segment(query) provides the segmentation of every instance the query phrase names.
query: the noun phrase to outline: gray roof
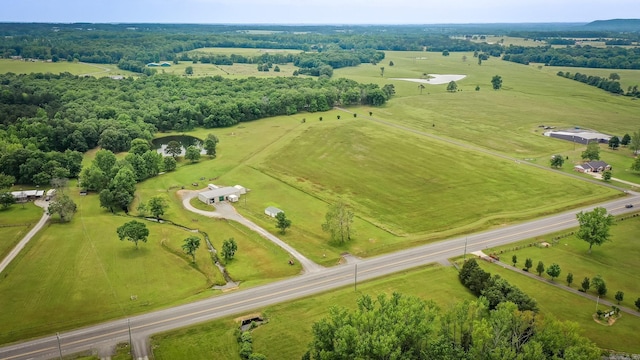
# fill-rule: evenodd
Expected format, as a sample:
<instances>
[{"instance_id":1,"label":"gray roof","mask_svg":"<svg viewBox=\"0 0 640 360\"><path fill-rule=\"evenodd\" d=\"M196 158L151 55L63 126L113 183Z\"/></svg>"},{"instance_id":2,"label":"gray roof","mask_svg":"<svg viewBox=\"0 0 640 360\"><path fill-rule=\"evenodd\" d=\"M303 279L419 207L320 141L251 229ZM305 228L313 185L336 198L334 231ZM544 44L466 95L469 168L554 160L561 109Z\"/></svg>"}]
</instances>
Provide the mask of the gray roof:
<instances>
[{"instance_id":1,"label":"gray roof","mask_svg":"<svg viewBox=\"0 0 640 360\"><path fill-rule=\"evenodd\" d=\"M222 196L227 196L232 194L236 194L240 191L236 188L232 187L222 187L224 188L219 188L211 190L201 192L200 195L202 195L209 199L210 199Z\"/></svg>"},{"instance_id":2,"label":"gray roof","mask_svg":"<svg viewBox=\"0 0 640 360\"><path fill-rule=\"evenodd\" d=\"M270 206L265 209L265 212L276 214L284 211L282 210L272 206Z\"/></svg>"}]
</instances>

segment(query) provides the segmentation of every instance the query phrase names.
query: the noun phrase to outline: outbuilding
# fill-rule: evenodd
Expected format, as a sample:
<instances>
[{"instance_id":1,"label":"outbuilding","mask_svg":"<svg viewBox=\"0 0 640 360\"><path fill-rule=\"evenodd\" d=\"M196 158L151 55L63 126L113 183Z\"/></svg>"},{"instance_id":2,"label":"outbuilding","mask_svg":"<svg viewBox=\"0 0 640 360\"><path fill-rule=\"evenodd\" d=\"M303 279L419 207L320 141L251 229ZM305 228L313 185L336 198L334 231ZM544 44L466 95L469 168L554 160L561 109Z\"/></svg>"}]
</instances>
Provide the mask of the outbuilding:
<instances>
[{"instance_id":1,"label":"outbuilding","mask_svg":"<svg viewBox=\"0 0 640 360\"><path fill-rule=\"evenodd\" d=\"M246 188L240 185L236 185L233 187L239 190L241 195L242 195L246 194L247 190Z\"/></svg>"},{"instance_id":2,"label":"outbuilding","mask_svg":"<svg viewBox=\"0 0 640 360\"><path fill-rule=\"evenodd\" d=\"M283 213L283 210L279 209L275 207L270 206L265 209L265 214L271 217L276 217L278 213Z\"/></svg>"},{"instance_id":3,"label":"outbuilding","mask_svg":"<svg viewBox=\"0 0 640 360\"><path fill-rule=\"evenodd\" d=\"M205 204L213 204L229 200L230 195L235 195L235 201L240 197L240 193L238 189L234 187L222 187L219 188L201 192L198 194L198 198Z\"/></svg>"}]
</instances>

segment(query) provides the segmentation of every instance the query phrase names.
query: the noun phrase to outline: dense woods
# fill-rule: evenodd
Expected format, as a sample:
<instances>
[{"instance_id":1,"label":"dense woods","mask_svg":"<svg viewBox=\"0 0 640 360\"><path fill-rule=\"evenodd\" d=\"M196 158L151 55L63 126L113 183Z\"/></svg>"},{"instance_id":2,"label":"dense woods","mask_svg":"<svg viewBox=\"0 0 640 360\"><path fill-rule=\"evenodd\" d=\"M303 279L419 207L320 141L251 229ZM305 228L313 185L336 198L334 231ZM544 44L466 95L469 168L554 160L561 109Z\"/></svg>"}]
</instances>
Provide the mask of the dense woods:
<instances>
[{"instance_id":1,"label":"dense woods","mask_svg":"<svg viewBox=\"0 0 640 360\"><path fill-rule=\"evenodd\" d=\"M503 60L524 64L535 63L543 63L549 66L563 66L597 68L630 69L640 69L640 48L634 48L612 47L600 48L589 46L580 46L560 48L544 47L532 47L510 46L505 49Z\"/></svg>"}]
</instances>

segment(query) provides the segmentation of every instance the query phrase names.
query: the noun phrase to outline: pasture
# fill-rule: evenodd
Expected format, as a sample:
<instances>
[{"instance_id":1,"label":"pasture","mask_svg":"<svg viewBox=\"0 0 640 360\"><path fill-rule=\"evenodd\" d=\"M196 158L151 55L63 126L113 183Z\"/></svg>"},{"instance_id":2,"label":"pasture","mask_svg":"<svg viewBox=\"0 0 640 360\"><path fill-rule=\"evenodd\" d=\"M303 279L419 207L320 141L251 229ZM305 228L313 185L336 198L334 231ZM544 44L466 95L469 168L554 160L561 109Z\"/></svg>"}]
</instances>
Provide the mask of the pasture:
<instances>
[{"instance_id":1,"label":"pasture","mask_svg":"<svg viewBox=\"0 0 640 360\"><path fill-rule=\"evenodd\" d=\"M38 207L32 203L23 204L15 204L9 208L0 210L0 239L0 259L4 258L13 248L29 231L40 219L43 212L42 208ZM3 273L0 278L5 275Z\"/></svg>"},{"instance_id":2,"label":"pasture","mask_svg":"<svg viewBox=\"0 0 640 360\"><path fill-rule=\"evenodd\" d=\"M605 243L601 246L594 246L590 255L588 251L588 243L573 236L568 236L560 239L555 244L552 239L569 231L559 234L553 234L493 249L488 249L486 253L496 252L503 262L511 264L512 255L516 255L518 260L517 267L523 269L526 258L532 258L534 267L529 272L535 272L538 261L542 261L546 267L556 262L561 268L560 278L554 280L558 283L566 284L566 275L571 272L574 276L572 288L580 288L581 281L586 277L591 278L598 274L602 275L608 289L605 299L615 302L614 294L619 290L625 292L625 299L621 302L622 306L635 309L634 301L640 297L640 276L637 272L637 260L640 255L640 239L636 238L640 230L640 217L633 217L617 221L611 228L611 241ZM534 246L529 248L528 243L544 241L554 245L547 248ZM543 274L544 279L549 279L548 275ZM589 293L596 294L592 288Z\"/></svg>"},{"instance_id":3,"label":"pasture","mask_svg":"<svg viewBox=\"0 0 640 360\"><path fill-rule=\"evenodd\" d=\"M12 72L17 74L40 73L49 73L56 74L66 72L76 75L82 75L98 77L119 75L124 76L136 76L140 75L131 72L119 69L116 64L95 64L74 62L70 63L65 61L53 62L0 59L0 73L5 73Z\"/></svg>"},{"instance_id":4,"label":"pasture","mask_svg":"<svg viewBox=\"0 0 640 360\"><path fill-rule=\"evenodd\" d=\"M570 154L576 160L582 147L542 136L539 125L590 127L606 133L632 133L640 122L640 103L555 75L555 71L490 59L478 65L472 53L453 53L445 58L439 53L413 52L388 52L384 62L336 70L334 77L346 77L365 83L394 84L398 95L380 109L364 106L321 113L306 113L265 119L221 129L198 129L188 134L201 138L212 132L220 138L217 159L204 158L192 165L181 159L177 170L139 183L132 210L155 195L165 195L170 204L164 218L208 233L217 249L226 238L234 237L239 247L236 259L227 265L230 275L247 287L297 274L301 268L285 264L289 256L273 244L231 222L210 219L184 211L177 189L204 189L207 183L230 185L240 184L252 190L235 205L240 213L276 234L275 221L262 213L269 205L280 207L294 223L283 239L320 265L334 266L345 251L366 257L452 236L507 224L616 197L615 191L564 177L558 172L527 167L525 160L547 166L550 153ZM0 281L0 332L0 344L186 302L217 294L208 288L223 281L203 243L198 251L196 267L180 250L181 243L190 233L173 226L149 223L151 238L136 251L133 244L120 242L114 230L129 219L100 209L97 194L79 198L72 189L79 210L71 224L51 224L35 238L7 270L8 275ZM328 205L340 198L348 202L356 214L354 242L333 245L321 228ZM206 74L241 77L266 75L253 65L231 66L239 72L227 74L211 64L183 64L161 69L183 75L185 66L194 66L194 76ZM417 84L388 78L419 78L427 73L467 75L458 82L459 92L447 93L446 84L427 86L421 91ZM305 313L282 318L285 330L256 337L256 350L275 357L294 341L282 341L282 347L266 345L294 328L289 325ZM425 278L442 276L442 292L470 296L462 289L448 289L456 274L449 270L437 270L446 275L420 275ZM311 298L299 308L320 317L327 307ZM495 74L503 77L503 90L492 91L490 80ZM392 289L393 280L381 279L369 290ZM307 341L302 333L298 347L285 354L299 357ZM232 329L218 328L222 335L233 338ZM237 355L235 342L222 348ZM417 291L441 285L409 286ZM558 302L564 295L547 295ZM384 77L380 76L380 66L385 66Z\"/></svg>"}]
</instances>

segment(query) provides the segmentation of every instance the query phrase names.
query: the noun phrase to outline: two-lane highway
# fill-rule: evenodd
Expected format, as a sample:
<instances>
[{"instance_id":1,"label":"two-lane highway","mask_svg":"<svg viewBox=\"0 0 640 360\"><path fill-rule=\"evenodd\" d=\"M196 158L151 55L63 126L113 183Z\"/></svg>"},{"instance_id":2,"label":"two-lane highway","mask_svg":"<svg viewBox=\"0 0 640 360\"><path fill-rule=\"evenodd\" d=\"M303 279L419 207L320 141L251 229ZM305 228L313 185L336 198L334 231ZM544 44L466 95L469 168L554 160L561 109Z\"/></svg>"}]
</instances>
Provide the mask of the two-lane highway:
<instances>
[{"instance_id":1,"label":"two-lane highway","mask_svg":"<svg viewBox=\"0 0 640 360\"><path fill-rule=\"evenodd\" d=\"M338 266L262 286L237 291L188 304L92 326L42 338L0 348L0 359L41 359L58 358L61 349L63 355L94 349L104 349L121 342L133 341L136 358L143 358L147 356L147 339L152 334L223 317L250 311L270 305L316 294L348 285L353 285L355 280L359 282L462 255L464 251L470 252L513 242L577 226L576 214L578 210L565 212L560 214L520 224L446 240L360 261L356 264ZM610 213L616 215L636 210L633 208L625 208L625 203L640 206L640 196L634 193L624 198L598 205L607 208ZM593 206L581 210L592 210Z\"/></svg>"}]
</instances>

